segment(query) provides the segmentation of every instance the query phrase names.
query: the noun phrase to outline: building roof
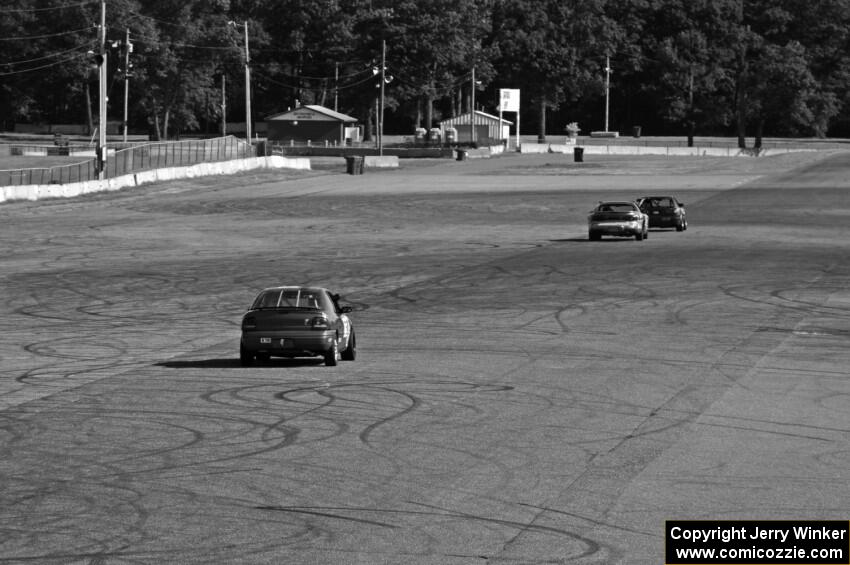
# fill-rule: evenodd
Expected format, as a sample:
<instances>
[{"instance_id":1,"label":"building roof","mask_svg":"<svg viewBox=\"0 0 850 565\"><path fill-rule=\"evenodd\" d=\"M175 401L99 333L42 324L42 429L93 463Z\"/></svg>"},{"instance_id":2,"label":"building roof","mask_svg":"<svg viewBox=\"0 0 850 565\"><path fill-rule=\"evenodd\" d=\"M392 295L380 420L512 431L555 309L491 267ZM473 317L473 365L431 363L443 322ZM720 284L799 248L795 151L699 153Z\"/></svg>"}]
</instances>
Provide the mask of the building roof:
<instances>
[{"instance_id":1,"label":"building roof","mask_svg":"<svg viewBox=\"0 0 850 565\"><path fill-rule=\"evenodd\" d=\"M358 121L358 119L335 111L319 105L304 105L284 112L268 116L266 120L294 121L301 120L334 121L339 121L349 123L353 123Z\"/></svg>"},{"instance_id":2,"label":"building roof","mask_svg":"<svg viewBox=\"0 0 850 565\"><path fill-rule=\"evenodd\" d=\"M441 126L469 125L470 121L470 113L468 112L440 122ZM497 123L500 121L498 116L496 116L480 111L475 111L475 122L482 125L489 123ZM504 125L514 125L511 121L503 118L500 122Z\"/></svg>"}]
</instances>

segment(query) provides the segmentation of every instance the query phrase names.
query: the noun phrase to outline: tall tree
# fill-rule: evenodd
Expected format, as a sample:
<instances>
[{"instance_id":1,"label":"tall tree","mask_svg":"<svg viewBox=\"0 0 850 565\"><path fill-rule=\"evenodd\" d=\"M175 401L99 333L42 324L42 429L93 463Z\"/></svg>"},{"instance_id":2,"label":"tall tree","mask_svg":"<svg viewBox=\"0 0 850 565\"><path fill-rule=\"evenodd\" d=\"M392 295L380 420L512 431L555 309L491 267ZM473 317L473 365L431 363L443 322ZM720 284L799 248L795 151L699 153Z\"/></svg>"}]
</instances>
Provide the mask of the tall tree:
<instances>
[{"instance_id":1,"label":"tall tree","mask_svg":"<svg viewBox=\"0 0 850 565\"><path fill-rule=\"evenodd\" d=\"M548 110L556 108L566 100L575 100L584 95L601 93L605 57L614 53L617 46L618 25L605 16L605 0L503 0L495 4L493 21L494 33L497 37L501 57L498 69L503 80L523 89L523 98L528 98L536 109L538 139L545 142L547 132L546 115Z\"/></svg>"},{"instance_id":2,"label":"tall tree","mask_svg":"<svg viewBox=\"0 0 850 565\"><path fill-rule=\"evenodd\" d=\"M821 137L827 136L831 124L837 120L847 124L844 132L850 132L850 0L819 0L815 10L808 0L795 0L786 2L786 8L793 17L788 25L788 38L800 42L804 48L809 70L817 84L808 105L813 114L811 120L801 131Z\"/></svg>"},{"instance_id":3,"label":"tall tree","mask_svg":"<svg viewBox=\"0 0 850 565\"><path fill-rule=\"evenodd\" d=\"M332 106L331 101L340 84L337 78L341 74L344 82L350 71L350 60L356 39L353 33L356 12L353 8L359 2L342 2L335 0L320 2L306 2L302 0L276 0L262 3L257 15L262 20L270 42L256 60L257 74L266 77L279 107L267 109L273 111L280 110L280 105L293 106L297 103Z\"/></svg>"},{"instance_id":4,"label":"tall tree","mask_svg":"<svg viewBox=\"0 0 850 565\"><path fill-rule=\"evenodd\" d=\"M736 73L736 117L739 147L745 148L747 127L751 121L756 123L756 148L761 146L765 123L771 120L778 122L787 130L788 124L812 123L814 114L809 106L818 87L809 69L805 49L799 42L789 40L789 27L794 18L792 11L793 0L749 0L741 2L732 34L737 38L737 53L733 63Z\"/></svg>"},{"instance_id":5,"label":"tall tree","mask_svg":"<svg viewBox=\"0 0 850 565\"><path fill-rule=\"evenodd\" d=\"M747 85L752 98L748 116L756 123L754 148L761 148L766 123L771 122L777 125L777 130L786 134L793 133L796 127L814 123L814 112L810 104L815 98L817 84L809 69L804 49L801 44L792 41L782 46L769 43L759 49L759 56L754 62L754 72L750 74L751 84Z\"/></svg>"},{"instance_id":6,"label":"tall tree","mask_svg":"<svg viewBox=\"0 0 850 565\"><path fill-rule=\"evenodd\" d=\"M147 114L149 124L156 139L167 139L173 131L179 132L198 128L201 117L210 111L211 101L218 98L215 80L224 60L244 57L243 29L241 25L229 25L228 3L223 0L216 2L200 0L187 1L177 0L147 0L139 19L155 23L155 28L135 40L141 47L136 53L137 66L143 70L143 80L137 80L141 92L140 105Z\"/></svg>"},{"instance_id":7,"label":"tall tree","mask_svg":"<svg viewBox=\"0 0 850 565\"><path fill-rule=\"evenodd\" d=\"M398 83L394 88L397 97L415 101L414 107L422 109L422 116L417 116L416 125L428 128L435 126L435 101L451 99L465 84L471 84L471 72L474 66L478 80L484 82L492 76L489 53L485 41L489 33L490 19L490 0L435 0L425 3L414 0L385 1L384 16L379 29L373 24L372 38L386 40L390 54L388 66Z\"/></svg>"},{"instance_id":8,"label":"tall tree","mask_svg":"<svg viewBox=\"0 0 850 565\"><path fill-rule=\"evenodd\" d=\"M735 85L728 64L736 53L728 47L729 23L737 13L738 0L663 0L654 11L651 29L658 30L650 45L651 61L649 67L655 80L649 83L649 88L657 92L665 102L664 118L671 122L684 125L689 146L693 146L697 127L728 123L732 114L724 104Z\"/></svg>"}]
</instances>

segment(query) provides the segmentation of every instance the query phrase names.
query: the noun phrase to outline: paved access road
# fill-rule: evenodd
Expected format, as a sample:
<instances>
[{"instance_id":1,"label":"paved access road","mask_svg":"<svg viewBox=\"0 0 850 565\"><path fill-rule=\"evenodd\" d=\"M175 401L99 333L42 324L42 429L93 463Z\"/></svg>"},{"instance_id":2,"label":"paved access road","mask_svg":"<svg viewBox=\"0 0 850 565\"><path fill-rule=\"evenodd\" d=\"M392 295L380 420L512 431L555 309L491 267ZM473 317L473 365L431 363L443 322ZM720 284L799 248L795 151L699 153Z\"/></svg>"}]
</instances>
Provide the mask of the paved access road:
<instances>
[{"instance_id":1,"label":"paved access road","mask_svg":"<svg viewBox=\"0 0 850 565\"><path fill-rule=\"evenodd\" d=\"M79 564L409 564L661 563L665 519L850 519L850 153L806 154L750 159L588 158L580 165L561 155L509 156L489 160L403 163L402 169L348 176L341 162L312 172L272 172L187 180L82 199L7 204L0 207L0 563ZM358 359L331 369L318 362L275 361L253 368L238 367L239 315L261 287L281 283L326 284L356 307ZM586 213L598 199L672 192L688 205L689 231L651 231L649 240L586 241Z\"/></svg>"}]
</instances>

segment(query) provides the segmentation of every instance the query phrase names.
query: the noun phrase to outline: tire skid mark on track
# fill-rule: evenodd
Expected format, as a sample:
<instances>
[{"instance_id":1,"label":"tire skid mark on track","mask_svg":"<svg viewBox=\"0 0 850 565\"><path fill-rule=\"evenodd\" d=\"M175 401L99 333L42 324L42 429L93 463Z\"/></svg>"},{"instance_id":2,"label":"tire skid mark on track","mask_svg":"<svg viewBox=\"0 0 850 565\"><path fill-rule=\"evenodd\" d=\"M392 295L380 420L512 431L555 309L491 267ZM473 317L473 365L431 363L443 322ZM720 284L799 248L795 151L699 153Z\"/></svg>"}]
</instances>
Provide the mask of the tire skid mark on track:
<instances>
[{"instance_id":1,"label":"tire skid mark on track","mask_svg":"<svg viewBox=\"0 0 850 565\"><path fill-rule=\"evenodd\" d=\"M775 491L841 493L839 480L815 482L814 474L838 476L848 463L842 407L848 393L841 370L845 301L823 302L823 292L842 293L841 240L820 255L802 252L757 271L763 250L783 260L787 250L766 236L781 231L722 235L735 250L717 249L715 234L736 217L726 210L701 225L698 205L687 239L654 233L648 244L591 246L546 235L536 247L533 234L564 229L564 212L582 211L571 191L498 197L484 211L480 194L437 198L393 189L392 197L346 197L330 208L328 195L289 199L283 215L279 190L295 196L302 187L261 186L255 200L241 187L217 189L194 180L172 196L146 191L72 203L16 206L8 225L40 237L36 248L2 256L20 266L3 278L9 335L0 341L4 366L25 377L16 392L39 390L46 394L0 410L0 439L10 455L0 465L11 486L0 495L0 528L9 534L0 547L7 559L138 562L443 562L460 561L614 563L658 555L658 536L643 526L691 501L711 517L735 511L761 497L768 511L833 510L829 502L785 502ZM358 306L362 359L331 372L313 363L270 363L244 371L235 362L239 314L257 286L293 277L309 281L339 280ZM739 454L764 445L789 447L782 455L797 464L760 478ZM774 399L795 401L794 393L812 400L799 422L722 403L738 395L764 409ZM689 441L733 436L757 439L711 458L687 448ZM59 234L50 244L27 223L48 217ZM127 212L127 206L156 206L157 212ZM675 495L677 484L706 498ZM671 455L698 460L693 470ZM716 280L748 299L727 295Z\"/></svg>"}]
</instances>

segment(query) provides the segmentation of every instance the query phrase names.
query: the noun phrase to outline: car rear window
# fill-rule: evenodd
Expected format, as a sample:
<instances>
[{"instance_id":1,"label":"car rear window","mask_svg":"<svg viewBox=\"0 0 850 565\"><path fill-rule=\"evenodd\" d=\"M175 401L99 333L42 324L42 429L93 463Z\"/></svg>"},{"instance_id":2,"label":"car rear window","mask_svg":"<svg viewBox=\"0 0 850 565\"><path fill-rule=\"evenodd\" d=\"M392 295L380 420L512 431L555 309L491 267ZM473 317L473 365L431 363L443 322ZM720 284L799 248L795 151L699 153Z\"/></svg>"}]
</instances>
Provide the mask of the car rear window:
<instances>
[{"instance_id":1,"label":"car rear window","mask_svg":"<svg viewBox=\"0 0 850 565\"><path fill-rule=\"evenodd\" d=\"M664 198L653 198L649 199L648 204L650 207L657 208L670 208L675 206L672 199L668 197Z\"/></svg>"},{"instance_id":2,"label":"car rear window","mask_svg":"<svg viewBox=\"0 0 850 565\"><path fill-rule=\"evenodd\" d=\"M599 206L598 211L603 212L609 212L626 213L634 211L634 207L630 205L626 204L603 204Z\"/></svg>"},{"instance_id":3,"label":"car rear window","mask_svg":"<svg viewBox=\"0 0 850 565\"><path fill-rule=\"evenodd\" d=\"M322 303L320 293L315 291L304 289L272 289L261 292L255 300L251 308L310 308L319 309Z\"/></svg>"}]
</instances>

